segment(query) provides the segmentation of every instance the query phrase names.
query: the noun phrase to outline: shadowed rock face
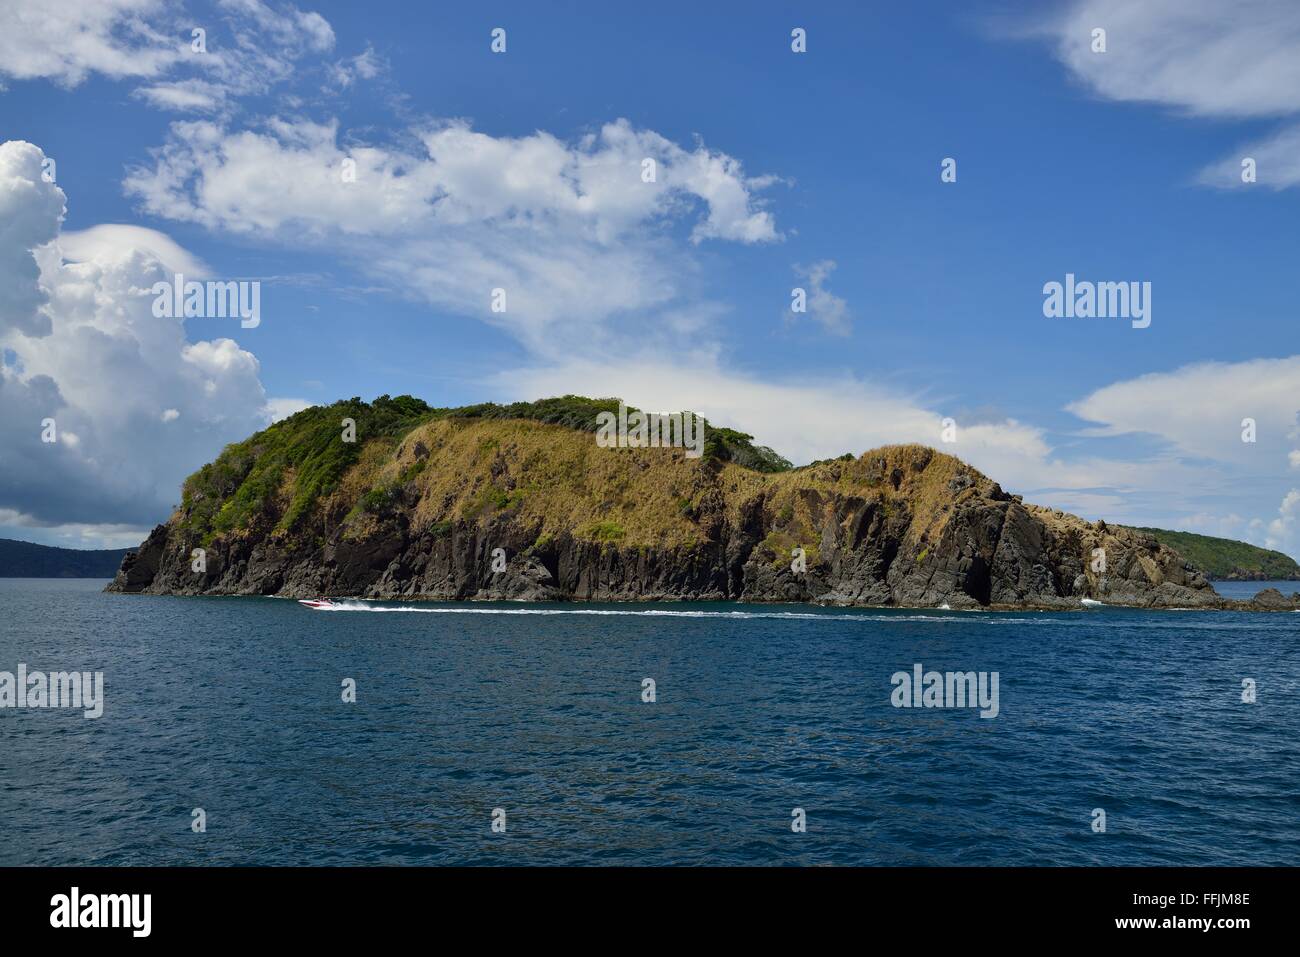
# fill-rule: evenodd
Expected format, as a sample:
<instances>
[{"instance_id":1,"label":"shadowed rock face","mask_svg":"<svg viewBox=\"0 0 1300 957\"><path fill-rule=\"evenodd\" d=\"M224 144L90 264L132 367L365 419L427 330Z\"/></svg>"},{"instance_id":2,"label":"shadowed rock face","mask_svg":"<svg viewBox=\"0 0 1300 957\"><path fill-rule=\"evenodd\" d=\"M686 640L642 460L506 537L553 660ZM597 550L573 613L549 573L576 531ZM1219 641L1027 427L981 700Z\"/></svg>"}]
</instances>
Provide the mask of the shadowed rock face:
<instances>
[{"instance_id":1,"label":"shadowed rock face","mask_svg":"<svg viewBox=\"0 0 1300 957\"><path fill-rule=\"evenodd\" d=\"M244 526L217 534L195 525L196 495L125 560L109 591L157 594L220 594L442 599L799 601L841 605L976 608L1080 608L1082 599L1146 607L1285 609L1300 607L1300 596L1267 595L1250 604L1226 601L1176 552L1142 533L1028 505L959 460L920 446L891 447L778 474L760 474L730 463L686 458L681 449L601 449L590 434L534 422L444 420L423 425L362 457L336 489L291 527L284 527L286 496L273 496ZM204 548L204 568L194 571L191 552ZM496 549L504 549L504 570L493 560Z\"/></svg>"}]
</instances>

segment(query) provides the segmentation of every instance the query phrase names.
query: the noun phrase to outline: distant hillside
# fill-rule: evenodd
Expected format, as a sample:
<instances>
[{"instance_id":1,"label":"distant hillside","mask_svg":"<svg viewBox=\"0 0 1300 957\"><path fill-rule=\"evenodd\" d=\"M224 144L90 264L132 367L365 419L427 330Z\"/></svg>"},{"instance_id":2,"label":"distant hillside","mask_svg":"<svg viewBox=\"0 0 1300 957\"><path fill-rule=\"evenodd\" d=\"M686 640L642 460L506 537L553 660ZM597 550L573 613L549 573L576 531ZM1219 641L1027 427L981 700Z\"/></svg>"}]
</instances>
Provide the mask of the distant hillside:
<instances>
[{"instance_id":1,"label":"distant hillside","mask_svg":"<svg viewBox=\"0 0 1300 957\"><path fill-rule=\"evenodd\" d=\"M65 578L112 578L129 549L93 550L80 550L45 546L16 540L0 539L0 577Z\"/></svg>"},{"instance_id":2,"label":"distant hillside","mask_svg":"<svg viewBox=\"0 0 1300 957\"><path fill-rule=\"evenodd\" d=\"M1212 579L1221 580L1300 580L1300 565L1283 553L1258 547L1243 542L1185 532L1139 527L1137 531L1148 533L1161 543L1175 549Z\"/></svg>"}]
</instances>

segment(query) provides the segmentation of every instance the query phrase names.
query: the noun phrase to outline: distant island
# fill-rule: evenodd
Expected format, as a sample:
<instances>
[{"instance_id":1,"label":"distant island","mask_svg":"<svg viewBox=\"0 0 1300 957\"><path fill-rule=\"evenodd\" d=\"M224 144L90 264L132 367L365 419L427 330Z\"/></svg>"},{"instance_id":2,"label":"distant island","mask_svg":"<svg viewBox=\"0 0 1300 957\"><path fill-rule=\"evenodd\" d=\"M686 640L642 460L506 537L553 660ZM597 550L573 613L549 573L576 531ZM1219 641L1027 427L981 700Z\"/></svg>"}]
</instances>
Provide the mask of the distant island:
<instances>
[{"instance_id":1,"label":"distant island","mask_svg":"<svg viewBox=\"0 0 1300 957\"><path fill-rule=\"evenodd\" d=\"M1136 531L1150 535L1158 541L1175 549L1204 572L1210 580L1247 581L1276 580L1300 580L1300 565L1287 555L1238 541L1186 532L1137 527Z\"/></svg>"},{"instance_id":2,"label":"distant island","mask_svg":"<svg viewBox=\"0 0 1300 957\"><path fill-rule=\"evenodd\" d=\"M8 539L0 539L0 577L65 578L113 578L129 549L84 550L55 547Z\"/></svg>"},{"instance_id":3,"label":"distant island","mask_svg":"<svg viewBox=\"0 0 1300 957\"><path fill-rule=\"evenodd\" d=\"M411 396L381 396L369 404L359 398L308 408L232 446L185 481L178 510L123 561L110 592L390 598L635 601L725 600L966 609L1078 609L1090 602L1146 607L1275 610L1300 608L1300 597L1267 590L1246 603L1216 594L1202 569L1153 532L1096 522L1026 503L956 457L919 445L891 446L796 467L746 434L707 423L700 447L606 447L599 432L614 416L643 426L645 417L616 400L568 396L526 403L436 409Z\"/></svg>"}]
</instances>

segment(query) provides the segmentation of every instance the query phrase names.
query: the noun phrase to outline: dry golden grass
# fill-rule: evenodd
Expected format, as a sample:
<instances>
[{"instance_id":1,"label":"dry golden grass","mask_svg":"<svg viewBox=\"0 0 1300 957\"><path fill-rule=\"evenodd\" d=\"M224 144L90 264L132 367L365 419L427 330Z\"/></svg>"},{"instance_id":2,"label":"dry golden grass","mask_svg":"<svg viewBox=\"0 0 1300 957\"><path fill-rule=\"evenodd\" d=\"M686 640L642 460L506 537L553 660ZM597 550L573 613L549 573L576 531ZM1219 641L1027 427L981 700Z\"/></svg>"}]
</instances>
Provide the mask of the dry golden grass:
<instances>
[{"instance_id":1,"label":"dry golden grass","mask_svg":"<svg viewBox=\"0 0 1300 957\"><path fill-rule=\"evenodd\" d=\"M349 508L349 534L367 534L376 521L359 503L371 491L405 487L417 501L413 516L416 530L445 522L485 522L504 511L545 538L565 531L587 540L610 541L627 547L688 548L706 540L706 531L692 517L719 508L731 523L737 523L744 508L762 494L764 511L782 528L780 546L787 539L808 546L836 498L853 497L879 501L910 516L909 538L934 540L948 518L953 500L989 491L991 481L955 458L918 445L886 446L851 460L835 460L784 473L764 474L738 466L687 458L681 449L610 449L597 446L594 434L528 420L448 419L429 422L408 433L399 443L371 442L322 507L329 509ZM955 494L948 484L963 475L972 487Z\"/></svg>"}]
</instances>

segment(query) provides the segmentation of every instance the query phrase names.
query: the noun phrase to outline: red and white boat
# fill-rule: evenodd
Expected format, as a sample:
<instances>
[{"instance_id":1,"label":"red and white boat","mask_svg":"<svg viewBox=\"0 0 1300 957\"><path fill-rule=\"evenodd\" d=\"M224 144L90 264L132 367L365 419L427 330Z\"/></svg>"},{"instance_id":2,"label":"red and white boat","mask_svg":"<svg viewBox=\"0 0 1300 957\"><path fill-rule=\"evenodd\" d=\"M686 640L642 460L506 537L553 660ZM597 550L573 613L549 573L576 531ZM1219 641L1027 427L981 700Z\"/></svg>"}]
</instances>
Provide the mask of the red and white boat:
<instances>
[{"instance_id":1,"label":"red and white boat","mask_svg":"<svg viewBox=\"0 0 1300 957\"><path fill-rule=\"evenodd\" d=\"M338 607L335 603L328 599L318 599L316 600L299 600L299 603L304 605L310 608L319 610L326 609L330 609Z\"/></svg>"}]
</instances>

